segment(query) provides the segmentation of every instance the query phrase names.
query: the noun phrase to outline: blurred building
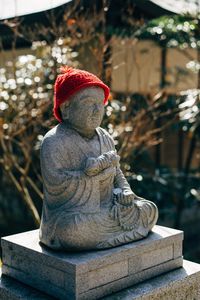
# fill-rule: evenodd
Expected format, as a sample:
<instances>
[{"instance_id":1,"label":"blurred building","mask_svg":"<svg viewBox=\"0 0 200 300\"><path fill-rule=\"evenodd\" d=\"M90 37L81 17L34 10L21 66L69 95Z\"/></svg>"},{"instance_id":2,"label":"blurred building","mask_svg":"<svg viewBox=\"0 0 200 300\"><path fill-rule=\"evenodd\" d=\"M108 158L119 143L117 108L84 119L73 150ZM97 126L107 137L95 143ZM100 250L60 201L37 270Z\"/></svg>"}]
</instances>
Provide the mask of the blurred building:
<instances>
[{"instance_id":1,"label":"blurred building","mask_svg":"<svg viewBox=\"0 0 200 300\"><path fill-rule=\"evenodd\" d=\"M156 94L162 86L162 50L155 42L148 40L137 41L131 37L127 38L117 37L112 39L112 50L111 59L112 63L111 86L113 92L120 93L125 93ZM3 49L0 56L0 66L3 66L5 62L12 60L13 54L12 46L13 42L13 33L6 24L6 20L10 19L12 24L13 17L19 17L18 20L26 26L31 26L36 23L43 23L48 25L48 21L45 14L46 9L56 13L60 12L73 1L67 0L52 1L48 0L42 1L37 0L31 1L14 0L12 1L2 0L0 3L0 33L1 44ZM167 83L164 88L167 93L177 95L183 90L194 89L198 88L198 72L193 72L190 66L190 62L197 60L197 50L190 48L181 51L175 48L168 48L166 55L165 78ZM199 10L198 2L194 0L168 0L164 1L160 0L135 0L130 2L135 3L135 5L132 18L136 20L142 19L146 22L152 19L166 14L170 15L188 13L192 15L197 13ZM184 162L188 151L189 138L184 133L180 136L169 130L165 133L164 142L156 151L157 163L176 168L177 164L181 165L179 157L181 156ZM114 27L119 26L123 27L124 23L121 13L123 7L124 1L120 0L111 0L107 18L108 25ZM16 43L15 56L27 54L27 49L31 43L18 36ZM95 73L96 69L95 57L89 56L84 53L81 58L83 67ZM82 0L79 4L89 7L93 1L90 0ZM198 158L192 162L194 167L200 164ZM30 48L28 52L31 53Z\"/></svg>"}]
</instances>

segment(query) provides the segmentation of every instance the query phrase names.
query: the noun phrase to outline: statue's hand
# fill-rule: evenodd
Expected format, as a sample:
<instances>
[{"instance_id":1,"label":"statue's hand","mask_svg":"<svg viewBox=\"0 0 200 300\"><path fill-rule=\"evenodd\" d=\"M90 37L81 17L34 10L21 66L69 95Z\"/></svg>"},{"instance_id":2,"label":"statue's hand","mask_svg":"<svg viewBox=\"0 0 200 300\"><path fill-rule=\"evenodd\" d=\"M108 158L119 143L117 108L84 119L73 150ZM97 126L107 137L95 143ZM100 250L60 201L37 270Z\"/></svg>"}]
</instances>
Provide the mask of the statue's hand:
<instances>
[{"instance_id":1,"label":"statue's hand","mask_svg":"<svg viewBox=\"0 0 200 300\"><path fill-rule=\"evenodd\" d=\"M97 175L106 169L112 167L112 168L117 166L120 158L115 151L110 151L104 154L103 154L96 158L92 158L92 157L87 159L84 171L85 174L89 176L93 176Z\"/></svg>"},{"instance_id":2,"label":"statue's hand","mask_svg":"<svg viewBox=\"0 0 200 300\"><path fill-rule=\"evenodd\" d=\"M134 198L135 200L135 196L133 192L129 189L127 189L123 190L118 188L119 189L114 189L117 191L113 193L115 194L114 195L117 202L122 205L127 206L131 206L133 203Z\"/></svg>"},{"instance_id":3,"label":"statue's hand","mask_svg":"<svg viewBox=\"0 0 200 300\"><path fill-rule=\"evenodd\" d=\"M120 160L120 156L118 155L116 151L110 151L104 154L105 160L106 160L109 162L107 163L109 168L111 166L115 167L118 166Z\"/></svg>"},{"instance_id":4,"label":"statue's hand","mask_svg":"<svg viewBox=\"0 0 200 300\"><path fill-rule=\"evenodd\" d=\"M96 158L88 158L86 162L86 164L85 168L84 173L89 176L94 176L98 174L99 172L99 167L98 162Z\"/></svg>"}]
</instances>

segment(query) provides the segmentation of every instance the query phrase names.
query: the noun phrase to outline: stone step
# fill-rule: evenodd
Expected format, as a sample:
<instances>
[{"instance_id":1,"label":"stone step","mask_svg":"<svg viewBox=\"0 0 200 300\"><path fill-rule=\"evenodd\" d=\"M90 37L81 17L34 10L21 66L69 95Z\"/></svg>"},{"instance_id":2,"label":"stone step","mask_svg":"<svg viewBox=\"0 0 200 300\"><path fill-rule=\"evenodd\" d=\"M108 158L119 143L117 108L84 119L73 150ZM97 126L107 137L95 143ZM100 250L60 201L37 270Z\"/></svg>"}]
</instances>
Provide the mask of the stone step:
<instances>
[{"instance_id":1,"label":"stone step","mask_svg":"<svg viewBox=\"0 0 200 300\"><path fill-rule=\"evenodd\" d=\"M134 285L134 286L100 299L103 300L162 300L200 300L200 265L198 264L183 260L183 267L172 271L138 284ZM0 300L55 300L59 298L49 296L30 287L16 280L3 275L0 281ZM86 300L92 300L89 296Z\"/></svg>"},{"instance_id":2,"label":"stone step","mask_svg":"<svg viewBox=\"0 0 200 300\"><path fill-rule=\"evenodd\" d=\"M142 240L107 250L91 251L77 253L55 252L44 247L39 244L38 235L38 230L28 232L6 237L2 239L2 252L3 264L2 273L14 278L39 290L46 292L50 295L57 295L58 299L73 300L81 300L96 299L107 295L112 292L116 292L137 283L182 266L182 247L183 233L180 231L156 225L148 237Z\"/></svg>"},{"instance_id":3,"label":"stone step","mask_svg":"<svg viewBox=\"0 0 200 300\"><path fill-rule=\"evenodd\" d=\"M122 291L106 297L102 298L102 300L159 300L200 300L200 265L189 261L183 260L183 267L172 271L141 283L131 288L126 289Z\"/></svg>"},{"instance_id":4,"label":"stone step","mask_svg":"<svg viewBox=\"0 0 200 300\"><path fill-rule=\"evenodd\" d=\"M10 277L3 275L1 277L1 268L0 271L0 299L3 300L49 300L53 300L57 299L55 298L35 289L20 282Z\"/></svg>"}]
</instances>

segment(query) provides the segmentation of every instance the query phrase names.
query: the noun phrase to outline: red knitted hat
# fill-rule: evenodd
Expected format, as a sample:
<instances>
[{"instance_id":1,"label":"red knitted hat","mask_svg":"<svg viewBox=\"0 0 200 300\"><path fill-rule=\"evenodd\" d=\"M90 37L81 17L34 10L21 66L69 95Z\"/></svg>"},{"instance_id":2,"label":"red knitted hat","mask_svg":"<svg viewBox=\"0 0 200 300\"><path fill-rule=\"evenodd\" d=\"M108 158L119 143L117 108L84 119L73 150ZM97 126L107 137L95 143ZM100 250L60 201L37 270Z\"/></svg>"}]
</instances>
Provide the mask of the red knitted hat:
<instances>
[{"instance_id":1,"label":"red knitted hat","mask_svg":"<svg viewBox=\"0 0 200 300\"><path fill-rule=\"evenodd\" d=\"M55 83L54 90L54 115L56 119L60 122L62 122L62 119L60 111L60 105L66 101L69 101L70 96L71 96L81 89L83 88L95 86L101 87L104 91L105 96L104 100L104 104L106 104L108 100L109 94L109 90L108 86L103 83L98 77L93 74L86 71L81 70L66 66L61 68L61 70L62 74L58 75Z\"/></svg>"}]
</instances>

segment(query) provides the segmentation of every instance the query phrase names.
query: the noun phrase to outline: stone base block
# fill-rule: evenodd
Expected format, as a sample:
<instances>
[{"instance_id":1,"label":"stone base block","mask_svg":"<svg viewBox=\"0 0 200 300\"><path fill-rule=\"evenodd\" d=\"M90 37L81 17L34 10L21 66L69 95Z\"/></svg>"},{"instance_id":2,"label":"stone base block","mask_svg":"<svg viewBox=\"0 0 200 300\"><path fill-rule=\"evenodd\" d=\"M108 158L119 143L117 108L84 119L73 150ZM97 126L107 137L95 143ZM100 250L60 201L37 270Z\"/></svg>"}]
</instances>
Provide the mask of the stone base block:
<instances>
[{"instance_id":1,"label":"stone base block","mask_svg":"<svg viewBox=\"0 0 200 300\"><path fill-rule=\"evenodd\" d=\"M3 300L52 300L57 299L50 296L22 283L16 280L6 276L2 275L0 278L0 299ZM1 273L1 268L0 270L0 275Z\"/></svg>"},{"instance_id":2,"label":"stone base block","mask_svg":"<svg viewBox=\"0 0 200 300\"><path fill-rule=\"evenodd\" d=\"M100 299L105 300L174 300L200 300L200 265L198 264L187 261L183 261L183 267L178 269L148 280L142 283L137 284L134 286ZM6 276L2 276L0 283L0 300L55 300L60 298L49 296L13 279ZM89 296L87 300L92 300Z\"/></svg>"},{"instance_id":3,"label":"stone base block","mask_svg":"<svg viewBox=\"0 0 200 300\"><path fill-rule=\"evenodd\" d=\"M75 299L80 300L96 299L131 286L137 283L182 266L182 244L183 232L160 226L155 226L153 230L146 239L107 250L80 252L82 253L67 253L55 252L43 247L39 243L37 230L11 236L2 239L3 265L2 270L3 274L7 275L46 293L59 299L71 300Z\"/></svg>"},{"instance_id":4,"label":"stone base block","mask_svg":"<svg viewBox=\"0 0 200 300\"><path fill-rule=\"evenodd\" d=\"M189 261L183 261L183 267L165 274L139 284L131 288L126 289L120 292L114 294L110 296L102 298L102 300L165 300L200 300L200 265Z\"/></svg>"}]
</instances>

